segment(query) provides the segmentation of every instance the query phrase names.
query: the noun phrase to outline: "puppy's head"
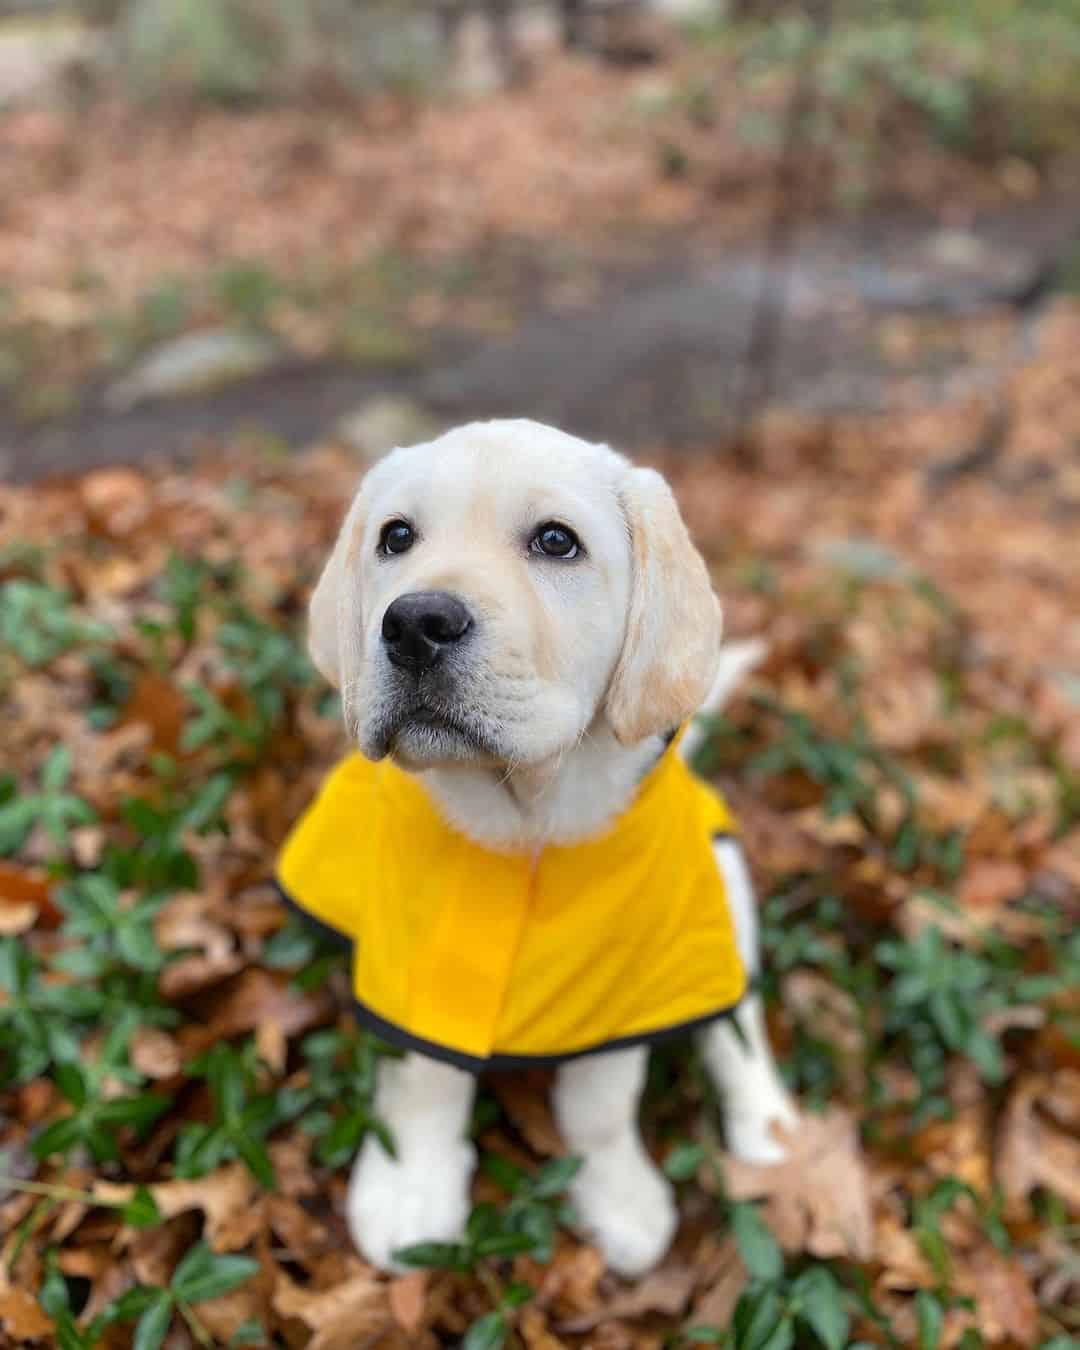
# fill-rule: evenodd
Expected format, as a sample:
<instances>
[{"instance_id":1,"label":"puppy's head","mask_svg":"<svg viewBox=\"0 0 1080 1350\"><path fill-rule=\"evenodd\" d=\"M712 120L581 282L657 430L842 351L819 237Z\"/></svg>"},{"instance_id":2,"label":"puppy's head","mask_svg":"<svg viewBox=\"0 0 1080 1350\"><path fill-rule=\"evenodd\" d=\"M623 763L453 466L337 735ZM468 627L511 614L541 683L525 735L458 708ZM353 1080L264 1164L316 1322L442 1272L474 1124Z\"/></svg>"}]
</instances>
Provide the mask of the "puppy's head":
<instances>
[{"instance_id":1,"label":"puppy's head","mask_svg":"<svg viewBox=\"0 0 1080 1350\"><path fill-rule=\"evenodd\" d=\"M605 717L619 740L628 745L673 727L693 712L707 693L717 663L719 613L703 561L694 549L665 480L609 450L525 420L463 426L433 442L393 452L367 473L312 598L310 640L313 659L324 676L341 690L347 725L367 757L393 756L410 769L465 759L505 766L542 763L574 745L599 715Z\"/></svg>"}]
</instances>

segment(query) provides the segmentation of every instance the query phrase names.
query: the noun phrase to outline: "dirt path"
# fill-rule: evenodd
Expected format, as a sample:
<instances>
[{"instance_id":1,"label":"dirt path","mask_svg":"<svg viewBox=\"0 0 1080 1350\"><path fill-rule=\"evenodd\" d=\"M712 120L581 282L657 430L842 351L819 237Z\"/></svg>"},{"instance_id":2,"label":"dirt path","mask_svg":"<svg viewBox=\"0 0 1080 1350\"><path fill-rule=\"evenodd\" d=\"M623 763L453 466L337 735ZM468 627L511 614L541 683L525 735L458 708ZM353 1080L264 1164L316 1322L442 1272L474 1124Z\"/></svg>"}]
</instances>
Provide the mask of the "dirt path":
<instances>
[{"instance_id":1,"label":"dirt path","mask_svg":"<svg viewBox=\"0 0 1080 1350\"><path fill-rule=\"evenodd\" d=\"M413 372L358 371L343 364L293 365L209 395L144 404L125 412L107 408L100 388L89 391L73 415L28 429L0 411L0 463L18 480L105 463L187 454L196 444L251 429L297 446L326 435L342 416L377 393L403 393L447 420L506 415L531 416L629 447L711 445L730 430L752 328L764 302L779 307L783 316L767 382L774 404L819 412L882 408L899 398L926 402L974 385L991 386L1022 353L1061 258L1077 237L1080 212L1075 205L1043 203L947 232L928 220L885 218L852 225L825 225L805 235L791 263L764 265L758 251L731 252L711 260L683 261L613 281L591 305L575 312L534 312L509 338L487 343L453 341L424 369Z\"/></svg>"}]
</instances>

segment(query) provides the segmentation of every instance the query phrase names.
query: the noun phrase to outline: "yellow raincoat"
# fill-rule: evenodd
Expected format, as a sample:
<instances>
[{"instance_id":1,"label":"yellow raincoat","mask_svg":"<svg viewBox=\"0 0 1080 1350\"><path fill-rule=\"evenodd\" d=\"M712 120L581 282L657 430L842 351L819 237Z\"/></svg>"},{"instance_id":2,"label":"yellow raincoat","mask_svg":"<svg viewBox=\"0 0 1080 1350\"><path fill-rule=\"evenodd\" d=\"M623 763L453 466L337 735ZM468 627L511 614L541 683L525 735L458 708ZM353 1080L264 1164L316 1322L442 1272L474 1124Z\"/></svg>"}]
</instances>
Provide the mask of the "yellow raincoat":
<instances>
[{"instance_id":1,"label":"yellow raincoat","mask_svg":"<svg viewBox=\"0 0 1080 1350\"><path fill-rule=\"evenodd\" d=\"M710 840L734 830L726 804L670 748L644 781L635 800L603 835L572 846L550 846L537 856L496 852L468 840L443 820L421 783L386 759L376 765L353 753L336 768L287 841L278 868L278 884L293 906L353 945L352 981L358 1016L387 1041L474 1071L555 1063L583 1054L658 1039L702 1024L731 1009L746 989L723 883L711 853Z\"/></svg>"}]
</instances>

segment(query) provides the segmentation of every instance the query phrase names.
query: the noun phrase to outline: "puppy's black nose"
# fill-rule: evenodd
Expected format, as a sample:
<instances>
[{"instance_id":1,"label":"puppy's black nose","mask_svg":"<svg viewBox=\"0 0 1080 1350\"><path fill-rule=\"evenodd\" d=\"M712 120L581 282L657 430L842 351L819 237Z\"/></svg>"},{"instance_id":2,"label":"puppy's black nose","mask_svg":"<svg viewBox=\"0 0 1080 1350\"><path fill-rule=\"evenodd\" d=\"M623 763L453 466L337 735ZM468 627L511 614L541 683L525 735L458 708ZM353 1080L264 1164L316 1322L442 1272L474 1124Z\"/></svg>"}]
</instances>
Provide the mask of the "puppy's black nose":
<instances>
[{"instance_id":1,"label":"puppy's black nose","mask_svg":"<svg viewBox=\"0 0 1080 1350\"><path fill-rule=\"evenodd\" d=\"M410 593L400 596L391 603L383 617L381 632L389 660L397 667L418 672L431 668L439 661L445 649L463 639L472 626L472 616L461 601L449 593L432 591Z\"/></svg>"}]
</instances>

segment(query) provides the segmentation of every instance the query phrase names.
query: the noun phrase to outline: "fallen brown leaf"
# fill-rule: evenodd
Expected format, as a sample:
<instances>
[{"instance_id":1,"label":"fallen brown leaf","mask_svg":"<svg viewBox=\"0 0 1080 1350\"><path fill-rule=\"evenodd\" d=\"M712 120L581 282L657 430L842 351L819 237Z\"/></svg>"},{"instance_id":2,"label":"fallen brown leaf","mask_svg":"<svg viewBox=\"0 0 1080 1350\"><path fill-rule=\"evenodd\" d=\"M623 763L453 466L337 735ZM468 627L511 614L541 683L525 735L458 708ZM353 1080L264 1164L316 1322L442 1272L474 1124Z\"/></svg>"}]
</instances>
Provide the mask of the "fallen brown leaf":
<instances>
[{"instance_id":1,"label":"fallen brown leaf","mask_svg":"<svg viewBox=\"0 0 1080 1350\"><path fill-rule=\"evenodd\" d=\"M29 931L37 921L39 911L37 905L30 902L14 903L0 898L0 936L16 936Z\"/></svg>"},{"instance_id":2,"label":"fallen brown leaf","mask_svg":"<svg viewBox=\"0 0 1080 1350\"><path fill-rule=\"evenodd\" d=\"M246 1246L263 1222L259 1188L248 1169L239 1163L232 1163L200 1178L191 1180L182 1179L154 1184L149 1188L163 1217L168 1219L188 1211L202 1211L205 1217L205 1235L208 1243L216 1252L236 1251ZM134 1186L98 1182L93 1188L93 1195L102 1203L124 1203L134 1195Z\"/></svg>"},{"instance_id":3,"label":"fallen brown leaf","mask_svg":"<svg viewBox=\"0 0 1080 1350\"><path fill-rule=\"evenodd\" d=\"M528 1350L566 1350L566 1344L551 1332L540 1309L534 1305L527 1305L520 1316L517 1328Z\"/></svg>"},{"instance_id":4,"label":"fallen brown leaf","mask_svg":"<svg viewBox=\"0 0 1080 1350\"><path fill-rule=\"evenodd\" d=\"M567 1315L592 1311L597 1302L597 1287L607 1268L604 1259L597 1249L589 1246L562 1245L556 1250L553 1261L541 1271L539 1293L543 1301L554 1305Z\"/></svg>"},{"instance_id":5,"label":"fallen brown leaf","mask_svg":"<svg viewBox=\"0 0 1080 1350\"><path fill-rule=\"evenodd\" d=\"M169 963L162 972L158 983L165 998L178 999L225 979L243 966L243 960L229 931L208 915L209 902L206 897L195 894L182 894L171 898L158 914L155 925L157 941L164 952L195 949Z\"/></svg>"},{"instance_id":6,"label":"fallen brown leaf","mask_svg":"<svg viewBox=\"0 0 1080 1350\"><path fill-rule=\"evenodd\" d=\"M167 1286L178 1263L197 1236L198 1223L194 1214L185 1214L171 1223L133 1231L130 1257L132 1270L139 1283L162 1287Z\"/></svg>"},{"instance_id":7,"label":"fallen brown leaf","mask_svg":"<svg viewBox=\"0 0 1080 1350\"><path fill-rule=\"evenodd\" d=\"M371 1269L353 1260L353 1274L342 1283L325 1290L303 1289L280 1271L272 1302L274 1309L281 1317L298 1319L313 1333L305 1350L354 1350L372 1335L391 1326L393 1321L387 1284L379 1279Z\"/></svg>"},{"instance_id":8,"label":"fallen brown leaf","mask_svg":"<svg viewBox=\"0 0 1080 1350\"><path fill-rule=\"evenodd\" d=\"M389 1287L389 1303L395 1321L406 1332L414 1334L420 1329L424 1317L426 1296L429 1277L425 1270L411 1272L392 1281Z\"/></svg>"},{"instance_id":9,"label":"fallen brown leaf","mask_svg":"<svg viewBox=\"0 0 1080 1350\"><path fill-rule=\"evenodd\" d=\"M542 1157L557 1156L565 1150L550 1107L550 1075L542 1072L534 1072L497 1075L492 1080L492 1091L509 1118L531 1148Z\"/></svg>"},{"instance_id":10,"label":"fallen brown leaf","mask_svg":"<svg viewBox=\"0 0 1080 1350\"><path fill-rule=\"evenodd\" d=\"M249 967L218 991L209 1006L209 1013L203 1031L207 1044L245 1034L270 1024L276 1026L276 1037L290 1037L308 1029L328 1017L335 1006L326 988L310 993L303 993L292 984L288 976L256 967Z\"/></svg>"},{"instance_id":11,"label":"fallen brown leaf","mask_svg":"<svg viewBox=\"0 0 1080 1350\"><path fill-rule=\"evenodd\" d=\"M106 831L99 825L87 825L71 830L69 841L72 853L79 866L85 869L93 869L99 865L107 839Z\"/></svg>"},{"instance_id":12,"label":"fallen brown leaf","mask_svg":"<svg viewBox=\"0 0 1080 1350\"><path fill-rule=\"evenodd\" d=\"M805 1252L824 1259L846 1257L862 1260L872 1259L874 1244L867 1173L854 1119L848 1112L836 1107L823 1116L803 1115L796 1130L781 1136L790 1154L784 1162L770 1166L751 1165L723 1155L721 1161L726 1188L732 1200L764 1200L764 1217L785 1250Z\"/></svg>"},{"instance_id":13,"label":"fallen brown leaf","mask_svg":"<svg viewBox=\"0 0 1080 1350\"><path fill-rule=\"evenodd\" d=\"M733 1239L726 1237L711 1264L714 1268L708 1285L698 1296L686 1321L688 1326L701 1325L723 1327L728 1326L739 1299L748 1282L749 1277Z\"/></svg>"},{"instance_id":14,"label":"fallen brown leaf","mask_svg":"<svg viewBox=\"0 0 1080 1350\"><path fill-rule=\"evenodd\" d=\"M0 1323L16 1345L24 1345L29 1342L40 1341L52 1337L54 1330L53 1321L41 1308L36 1298L24 1290L17 1288L9 1288L0 1292Z\"/></svg>"},{"instance_id":15,"label":"fallen brown leaf","mask_svg":"<svg viewBox=\"0 0 1080 1350\"><path fill-rule=\"evenodd\" d=\"M129 1053L132 1066L147 1077L153 1079L167 1079L178 1075L182 1066L180 1050L174 1038L159 1028L139 1027L133 1035Z\"/></svg>"},{"instance_id":16,"label":"fallen brown leaf","mask_svg":"<svg viewBox=\"0 0 1080 1350\"><path fill-rule=\"evenodd\" d=\"M5 860L0 860L0 936L21 934L33 926L40 914L50 927L59 922L61 915L50 899L50 885L44 873L38 869L24 868Z\"/></svg>"},{"instance_id":17,"label":"fallen brown leaf","mask_svg":"<svg viewBox=\"0 0 1080 1350\"><path fill-rule=\"evenodd\" d=\"M992 1344L1007 1342L1024 1347L1035 1346L1039 1340L1039 1310L1030 1278L1019 1258L1006 1256L985 1241L964 1260L958 1272L957 1288L971 1294L975 1301L975 1318L978 1328L986 1340Z\"/></svg>"},{"instance_id":18,"label":"fallen brown leaf","mask_svg":"<svg viewBox=\"0 0 1080 1350\"><path fill-rule=\"evenodd\" d=\"M80 489L88 520L92 527L111 537L129 535L144 521L152 500L149 481L135 470L119 467L98 469L83 478Z\"/></svg>"},{"instance_id":19,"label":"fallen brown leaf","mask_svg":"<svg viewBox=\"0 0 1080 1350\"><path fill-rule=\"evenodd\" d=\"M630 1289L620 1292L597 1309L583 1316L568 1319L560 1324L560 1329L570 1333L579 1333L591 1330L605 1321L627 1319L632 1320L650 1313L660 1313L675 1317L685 1311L698 1279L697 1273L691 1265L670 1261L647 1274Z\"/></svg>"},{"instance_id":20,"label":"fallen brown leaf","mask_svg":"<svg viewBox=\"0 0 1080 1350\"><path fill-rule=\"evenodd\" d=\"M995 910L1008 901L1023 893L1027 880L1024 869L1014 861L977 860L968 870L959 889L959 901L962 907L978 910Z\"/></svg>"},{"instance_id":21,"label":"fallen brown leaf","mask_svg":"<svg viewBox=\"0 0 1080 1350\"><path fill-rule=\"evenodd\" d=\"M834 1047L843 1070L845 1084L851 1092L859 1092L866 1078L863 1065L864 1039L859 1010L853 998L832 980L814 970L795 970L784 979L782 1006L796 1015L805 1025L814 1027L815 1035L826 1040Z\"/></svg>"},{"instance_id":22,"label":"fallen brown leaf","mask_svg":"<svg viewBox=\"0 0 1080 1350\"><path fill-rule=\"evenodd\" d=\"M1041 1101L1049 1115L1066 1130L1080 1132L1080 1071L1066 1068L1054 1074Z\"/></svg>"},{"instance_id":23,"label":"fallen brown leaf","mask_svg":"<svg viewBox=\"0 0 1080 1350\"><path fill-rule=\"evenodd\" d=\"M1080 891L1080 828L1075 828L1048 851L1044 860L1047 868L1063 877Z\"/></svg>"},{"instance_id":24,"label":"fallen brown leaf","mask_svg":"<svg viewBox=\"0 0 1080 1350\"><path fill-rule=\"evenodd\" d=\"M259 1022L255 1028L255 1044L258 1057L275 1075L280 1076L285 1070L288 1052L287 1034L279 1021L273 1017L269 1017Z\"/></svg>"},{"instance_id":25,"label":"fallen brown leaf","mask_svg":"<svg viewBox=\"0 0 1080 1350\"><path fill-rule=\"evenodd\" d=\"M878 1283L880 1288L908 1291L934 1287L937 1277L921 1251L913 1234L889 1214L881 1217L875 1228L875 1258L882 1268Z\"/></svg>"},{"instance_id":26,"label":"fallen brown leaf","mask_svg":"<svg viewBox=\"0 0 1080 1350\"><path fill-rule=\"evenodd\" d=\"M658 1350L658 1338L636 1334L633 1329L618 1321L611 1321L601 1325L583 1341L583 1350Z\"/></svg>"},{"instance_id":27,"label":"fallen brown leaf","mask_svg":"<svg viewBox=\"0 0 1080 1350\"><path fill-rule=\"evenodd\" d=\"M199 1323L213 1338L216 1344L228 1346L235 1334L246 1322L263 1320L263 1302L252 1282L217 1298L200 1302L195 1311Z\"/></svg>"},{"instance_id":28,"label":"fallen brown leaf","mask_svg":"<svg viewBox=\"0 0 1080 1350\"><path fill-rule=\"evenodd\" d=\"M310 1156L311 1150L311 1139L299 1131L281 1138L272 1140L268 1148L275 1175L277 1193L291 1199L314 1194L318 1189L313 1173Z\"/></svg>"},{"instance_id":29,"label":"fallen brown leaf","mask_svg":"<svg viewBox=\"0 0 1080 1350\"><path fill-rule=\"evenodd\" d=\"M1057 1128L1039 1113L1038 1102L1049 1087L1047 1080L1038 1076L1030 1076L1014 1091L1006 1109L999 1133L995 1166L995 1172L1007 1199L1016 1204L1023 1202L1033 1189L1043 1186L1055 1193L1075 1211L1080 1211L1080 1141Z\"/></svg>"},{"instance_id":30,"label":"fallen brown leaf","mask_svg":"<svg viewBox=\"0 0 1080 1350\"><path fill-rule=\"evenodd\" d=\"M188 712L186 699L171 681L156 671L141 671L122 714L123 724L142 724L150 729L150 745L154 750L172 755L177 754L184 725Z\"/></svg>"}]
</instances>

